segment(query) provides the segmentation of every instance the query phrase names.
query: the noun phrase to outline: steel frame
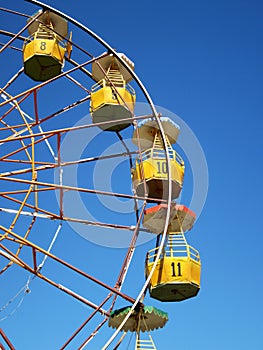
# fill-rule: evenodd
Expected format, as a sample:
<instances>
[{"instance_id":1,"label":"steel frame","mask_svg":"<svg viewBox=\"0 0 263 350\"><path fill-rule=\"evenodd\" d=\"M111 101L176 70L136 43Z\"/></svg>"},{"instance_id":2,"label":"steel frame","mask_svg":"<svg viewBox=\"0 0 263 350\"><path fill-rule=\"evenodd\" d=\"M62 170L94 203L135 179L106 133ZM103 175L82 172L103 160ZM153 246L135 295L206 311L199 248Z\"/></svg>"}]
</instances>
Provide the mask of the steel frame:
<instances>
[{"instance_id":1,"label":"steel frame","mask_svg":"<svg viewBox=\"0 0 263 350\"><path fill-rule=\"evenodd\" d=\"M83 348L106 322L118 296L132 303L131 313L138 303L142 300L149 281L146 281L136 300L120 291L135 251L136 242L139 234L143 211L149 198L111 192L101 191L46 182L38 181L38 172L87 162L98 161L112 157L129 157L130 167L132 166L132 156L137 153L142 161L140 141L138 147L138 152L130 152L120 133L116 134L124 146L125 152L104 157L93 157L86 159L81 159L74 162L63 162L60 156L61 136L70 131L75 131L87 128L99 126L106 123L88 124L84 126L37 132L32 131L33 128L38 127L90 99L90 91L70 75L79 70L92 79L92 74L85 68L100 58L110 53L117 57L131 74L139 87L142 91L152 110L151 118L155 118L160 128L163 141L166 146L166 157L169 173L169 156L164 131L159 120L159 116L147 91L137 76L115 51L104 41L89 29L70 17L38 1L32 0L25 0L33 4L41 6L44 10L49 9L57 13L94 38L106 48L108 52L99 56L95 57L74 42L70 43L75 47L88 55L89 59L81 64L71 59L66 60L74 66L58 76L12 96L7 91L19 78L23 72L23 68L19 70L0 91L5 98L0 107L11 106L0 118L1 127L0 132L10 132L11 136L0 139L0 145L7 145L14 142L19 142L21 146L0 158L0 162L11 164L29 164L32 168L14 170L0 174L0 180L11 182L16 188L15 184L28 185L28 189L19 189L0 192L0 196L8 201L19 205L15 218L9 227L0 226L0 255L8 260L7 265L0 271L2 275L12 264L16 264L36 276L94 309L94 310L60 349L64 349L70 343L98 312L105 316L102 321L79 348ZM114 287L110 286L36 245L29 240L30 233L39 215L46 216L46 219L77 222L85 224L133 231L133 235L117 280ZM136 222L136 227L98 222L91 222L87 220L65 217L63 213L63 195L65 190L76 191L91 194L96 194L133 199L135 204ZM105 299L98 305L96 305L84 297L54 281L43 274L36 258L38 252L82 276L105 288L109 292ZM47 116L40 118L38 111L38 95L42 88L63 77L69 79L89 95L74 102ZM40 162L35 159L35 146L40 143L48 141L54 137L57 139L57 158L52 162ZM42 208L38 204L38 195L44 192L59 190L59 214ZM29 21L17 34L1 30L0 34L11 37L7 43L1 44L0 53L8 49L20 50L12 44L17 40L26 40L21 35L33 21ZM32 219L24 235L19 234L14 231L18 217L25 214L25 207L29 210L27 214L32 215ZM34 114L35 119L29 123L25 118L21 105L29 99L33 95ZM23 123L15 125L10 125L5 121L11 113L17 110L23 119ZM166 225L159 251L159 255L165 242L168 223L171 194L169 190L168 198L162 201L168 204ZM32 258L32 265L28 264L20 256L21 248L31 250ZM5 11L12 14L30 18L30 16L13 10L0 8L0 11ZM7 241L18 246L15 253L3 245ZM150 116L130 117L131 122L136 126L138 121ZM17 178L18 175L31 174L31 180ZM102 308L111 297L113 299L108 310ZM28 199L33 193L35 197L35 204L28 203ZM137 200L143 200L143 205L140 211L137 206ZM28 160L20 159L21 152L26 154ZM119 94L113 83L107 78L118 96ZM105 350L115 337L117 332L105 346ZM24 196L23 199L16 198L17 195ZM144 183L145 193L147 193L145 181Z\"/></svg>"}]
</instances>

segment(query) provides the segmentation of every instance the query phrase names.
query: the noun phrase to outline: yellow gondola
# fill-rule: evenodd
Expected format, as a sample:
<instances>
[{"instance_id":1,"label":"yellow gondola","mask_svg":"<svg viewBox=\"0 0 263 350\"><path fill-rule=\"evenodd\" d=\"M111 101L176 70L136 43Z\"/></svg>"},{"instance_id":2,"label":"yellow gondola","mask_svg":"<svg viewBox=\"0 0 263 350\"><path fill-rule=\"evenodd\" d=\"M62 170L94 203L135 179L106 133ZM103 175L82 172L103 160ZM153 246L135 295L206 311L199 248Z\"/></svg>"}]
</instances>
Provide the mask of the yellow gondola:
<instances>
[{"instance_id":1,"label":"yellow gondola","mask_svg":"<svg viewBox=\"0 0 263 350\"><path fill-rule=\"evenodd\" d=\"M168 163L166 160L166 155L164 143L157 125L152 119L147 119L138 125L138 130L134 130L133 142L140 145L141 148L146 150L142 151L141 158L136 158L135 166L132 173L132 177L133 185L138 196L144 197L146 195L145 190L145 182L149 200L147 201L157 202L161 199L167 199L168 195L169 181ZM176 142L179 131L179 127L168 118L161 117L160 119L163 125L167 127L169 125L171 134L169 133L165 134L170 162L170 169L172 188L172 199L177 198L180 194L182 188L184 175L184 162L177 152L173 150L171 143ZM153 146L150 148L144 149L148 146Z\"/></svg>"},{"instance_id":2,"label":"yellow gondola","mask_svg":"<svg viewBox=\"0 0 263 350\"><path fill-rule=\"evenodd\" d=\"M155 269L151 279L149 288L150 296L164 302L181 301L196 296L199 291L200 287L201 263L199 254L197 250L187 244L183 233L169 233L168 241ZM149 275L155 260L158 247L149 251L147 254L145 266L146 277Z\"/></svg>"},{"instance_id":3,"label":"yellow gondola","mask_svg":"<svg viewBox=\"0 0 263 350\"><path fill-rule=\"evenodd\" d=\"M31 78L36 81L46 81L60 74L64 63L64 58L67 51L69 57L70 56L71 50L71 44L65 40L68 34L68 22L56 14L46 10L42 15L27 28L30 36L24 43L23 50L24 72ZM38 15L34 15L28 20L30 21Z\"/></svg>"},{"instance_id":4,"label":"yellow gondola","mask_svg":"<svg viewBox=\"0 0 263 350\"><path fill-rule=\"evenodd\" d=\"M119 131L131 125L131 120L125 122L125 120L133 117L136 97L134 89L127 83L133 79L133 78L129 71L123 66L117 58L110 54L95 61L92 65L92 77L97 83L92 86L90 109L93 123L101 123L99 126L102 130L113 131ZM125 55L120 54L123 59L124 59L131 69L134 69L134 65Z\"/></svg>"}]
</instances>

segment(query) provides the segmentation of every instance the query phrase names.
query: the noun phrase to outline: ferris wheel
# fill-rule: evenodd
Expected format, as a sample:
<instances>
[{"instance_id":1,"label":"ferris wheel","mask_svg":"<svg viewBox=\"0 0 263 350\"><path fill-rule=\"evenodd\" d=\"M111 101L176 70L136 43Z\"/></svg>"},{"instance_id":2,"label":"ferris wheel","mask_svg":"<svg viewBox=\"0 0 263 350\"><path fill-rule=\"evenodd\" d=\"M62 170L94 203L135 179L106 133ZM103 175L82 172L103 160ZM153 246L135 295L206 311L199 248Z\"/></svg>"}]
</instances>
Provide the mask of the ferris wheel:
<instances>
[{"instance_id":1,"label":"ferris wheel","mask_svg":"<svg viewBox=\"0 0 263 350\"><path fill-rule=\"evenodd\" d=\"M29 0L31 13L24 13L18 1L16 8L0 8L5 27L0 29L0 64L2 68L0 91L0 134L0 274L6 299L0 304L3 322L10 314L8 308L14 303L14 311L31 298L36 280L41 281L59 295L66 295L79 306L83 306L80 319L75 319L65 332L69 336L50 341L49 346L61 349L98 349L121 349L131 334L135 334L131 349L157 349L151 331L164 327L169 318L163 303L159 308L159 302L178 302L196 296L200 288L201 265L199 252L187 243L184 233L193 227L196 215L185 206L176 203L183 188L185 162L174 148L180 133L180 126L167 117L158 113L149 94L137 75L135 63L123 53L118 52L87 27L65 14L39 1ZM138 242L152 242L151 250L145 251L141 265L146 274L140 282L133 267ZM145 98L146 112L138 113L136 98L139 93ZM106 252L104 246L123 248L113 254ZM77 232L82 238L77 247L72 243ZM152 305L144 305L146 292L151 297ZM7 286L12 280L12 288Z\"/></svg>"}]
</instances>

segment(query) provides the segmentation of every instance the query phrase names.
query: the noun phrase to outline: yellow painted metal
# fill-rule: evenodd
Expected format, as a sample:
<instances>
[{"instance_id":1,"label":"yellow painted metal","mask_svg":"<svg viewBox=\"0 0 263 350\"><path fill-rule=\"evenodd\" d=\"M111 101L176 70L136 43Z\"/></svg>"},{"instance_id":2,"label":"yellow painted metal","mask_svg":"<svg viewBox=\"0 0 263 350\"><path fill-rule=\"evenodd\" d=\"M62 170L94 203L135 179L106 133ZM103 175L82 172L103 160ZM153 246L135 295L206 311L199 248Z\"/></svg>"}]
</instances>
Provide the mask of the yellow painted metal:
<instances>
[{"instance_id":1,"label":"yellow painted metal","mask_svg":"<svg viewBox=\"0 0 263 350\"><path fill-rule=\"evenodd\" d=\"M165 158L165 154L160 152L156 153L155 149L149 149L142 153L142 161L141 163L137 160L132 176L132 180L138 196L144 196L144 177L147 183L148 191L148 196L151 198L155 198L160 199L164 198L168 192L168 166L167 162ZM172 199L177 198L179 195L182 188L184 176L184 164L181 158L179 158L175 151L170 151L170 169L172 184Z\"/></svg>"},{"instance_id":2,"label":"yellow painted metal","mask_svg":"<svg viewBox=\"0 0 263 350\"><path fill-rule=\"evenodd\" d=\"M166 160L162 159L156 159L150 158L145 160L140 164L137 162L133 176L134 183L143 181L143 172L146 180L151 179L158 179L167 180L168 178L167 164ZM184 172L184 167L174 159L170 160L171 173L172 181L176 181L181 185L183 184Z\"/></svg>"},{"instance_id":3,"label":"yellow painted metal","mask_svg":"<svg viewBox=\"0 0 263 350\"><path fill-rule=\"evenodd\" d=\"M122 87L116 86L110 86L109 82L103 79L95 84L92 88L90 107L90 110L92 117L94 123L99 123L113 121L113 122L104 126L102 125L100 126L102 130L118 131L123 129L127 127L131 124L131 121L127 121L117 122L121 119L132 118L134 111L134 106L136 98L134 90L129 85L124 82L118 85Z\"/></svg>"},{"instance_id":4,"label":"yellow painted metal","mask_svg":"<svg viewBox=\"0 0 263 350\"><path fill-rule=\"evenodd\" d=\"M176 282L184 283L186 282L193 283L199 286L200 284L200 263L190 258L168 257L167 256L161 259L160 259L154 272L151 280L152 288L159 284L167 283L167 282L171 283ZM147 265L147 269L148 273L150 273L153 263ZM178 273L178 270L181 270L180 273ZM180 269L179 267L178 263L180 265Z\"/></svg>"},{"instance_id":5,"label":"yellow painted metal","mask_svg":"<svg viewBox=\"0 0 263 350\"><path fill-rule=\"evenodd\" d=\"M183 234L169 234L168 244L166 245L165 250L158 262L151 279L150 284L150 294L152 297L161 301L181 301L196 296L200 288L201 264L200 257L198 251L186 243ZM147 277L152 270L157 250L156 248L149 252L146 261L145 272Z\"/></svg>"},{"instance_id":6,"label":"yellow painted metal","mask_svg":"<svg viewBox=\"0 0 263 350\"><path fill-rule=\"evenodd\" d=\"M167 149L167 154L163 140L159 130L152 126L152 131L148 130L148 137L152 134L153 147L142 152L141 157L136 160L135 166L133 169L132 177L133 185L138 196L144 197L146 195L145 190L145 181L146 183L146 188L149 200L147 202L157 202L161 199L167 199L169 190L169 173L171 176L172 192L171 194L173 199L177 198L180 194L183 185L184 171L184 164L183 159L172 149L169 137L165 134ZM170 169L168 169L168 162L165 157L169 156Z\"/></svg>"},{"instance_id":7,"label":"yellow painted metal","mask_svg":"<svg viewBox=\"0 0 263 350\"><path fill-rule=\"evenodd\" d=\"M118 95L112 87L108 86L106 86L106 82L104 79L97 84L95 85L101 84L102 87L98 90L94 92L91 93L91 112L93 113L99 108L107 104L127 106L130 110L132 114L134 111L135 95L130 93L126 88L116 88Z\"/></svg>"},{"instance_id":8,"label":"yellow painted metal","mask_svg":"<svg viewBox=\"0 0 263 350\"><path fill-rule=\"evenodd\" d=\"M35 170L35 141L31 127L27 121L17 101L15 99L14 104L15 106L22 118L26 126L26 128L31 136L31 156L27 149L25 149L25 152L28 158L31 163L32 175L32 181L36 181L37 174ZM34 184L31 184L20 206L12 222L9 227L9 230L13 230L26 203L34 188ZM17 134L15 129L11 128L11 129L15 136L19 139L19 137ZM7 231L1 238L1 240L8 236L8 235ZM22 146L26 148L24 141L20 140ZM21 249L21 244L20 247L15 255L19 256L18 255ZM10 98L12 97L9 93L5 92L6 95ZM26 238L29 233L29 230L28 230L25 236Z\"/></svg>"},{"instance_id":9,"label":"yellow painted metal","mask_svg":"<svg viewBox=\"0 0 263 350\"><path fill-rule=\"evenodd\" d=\"M25 44L23 48L23 57L25 73L29 76L34 80L39 81L45 81L60 74L64 61L64 59L67 48L63 46L59 42L55 35L48 37L48 35L41 37L37 32L30 42Z\"/></svg>"},{"instance_id":10,"label":"yellow painted metal","mask_svg":"<svg viewBox=\"0 0 263 350\"><path fill-rule=\"evenodd\" d=\"M29 43L25 45L24 52L24 61L25 61L31 58L32 56L37 55L50 55L62 64L65 55L66 49L60 45L56 39L52 39L35 39Z\"/></svg>"},{"instance_id":11,"label":"yellow painted metal","mask_svg":"<svg viewBox=\"0 0 263 350\"><path fill-rule=\"evenodd\" d=\"M135 350L157 350L157 349L151 336L149 332L147 335L148 335L148 338L144 339L142 339L140 334L137 331L136 336L136 341Z\"/></svg>"}]
</instances>

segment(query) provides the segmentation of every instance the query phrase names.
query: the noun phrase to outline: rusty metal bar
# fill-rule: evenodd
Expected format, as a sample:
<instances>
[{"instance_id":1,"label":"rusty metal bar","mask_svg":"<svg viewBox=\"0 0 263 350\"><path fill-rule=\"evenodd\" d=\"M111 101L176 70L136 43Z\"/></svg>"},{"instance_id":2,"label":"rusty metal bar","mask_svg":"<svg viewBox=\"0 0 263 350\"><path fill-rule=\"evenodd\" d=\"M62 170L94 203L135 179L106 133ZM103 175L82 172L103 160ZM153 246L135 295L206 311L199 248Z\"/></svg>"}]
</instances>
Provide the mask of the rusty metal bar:
<instances>
[{"instance_id":1,"label":"rusty metal bar","mask_svg":"<svg viewBox=\"0 0 263 350\"><path fill-rule=\"evenodd\" d=\"M10 113L15 109L16 109L16 105L14 103L11 108L5 113L0 117L0 121L1 121ZM16 101L17 105L18 105L31 95L31 92L29 93L24 96L18 101ZM0 90L3 90L2 93L5 94L7 93L2 89L0 87Z\"/></svg>"},{"instance_id":2,"label":"rusty metal bar","mask_svg":"<svg viewBox=\"0 0 263 350\"><path fill-rule=\"evenodd\" d=\"M31 135L34 137L40 137L47 134L51 134L54 135L58 133L63 133L71 131L75 131L84 129L89 128L102 126L110 124L112 124L112 121L106 121L108 122L103 122L88 124L75 127L71 127L60 129L42 132L43 133L36 133ZM146 116L141 116L129 118L119 119L118 122L127 121L131 121L147 119L152 118L151 114ZM15 141L18 141L15 139L0 139L0 142L3 143ZM21 139L32 137L29 135L23 135L25 136L20 136L20 140ZM40 122L38 123L41 123L41 119Z\"/></svg>"},{"instance_id":3,"label":"rusty metal bar","mask_svg":"<svg viewBox=\"0 0 263 350\"><path fill-rule=\"evenodd\" d=\"M80 346L79 348L78 346L78 350L82 350L84 349L84 345L85 347L94 337L102 326L107 322L108 318L107 315L104 319L95 329L90 335Z\"/></svg>"},{"instance_id":4,"label":"rusty metal bar","mask_svg":"<svg viewBox=\"0 0 263 350\"><path fill-rule=\"evenodd\" d=\"M69 75L66 75L67 78L82 89L87 93L90 95L91 91L92 90L89 90L85 87L79 82L75 79Z\"/></svg>"},{"instance_id":5,"label":"rusty metal bar","mask_svg":"<svg viewBox=\"0 0 263 350\"><path fill-rule=\"evenodd\" d=\"M123 281L124 278L127 272L127 267L131 260L133 252L134 252L134 248L138 235L138 231L137 233L135 232L133 236L129 247L122 267L117 281L115 285L116 288L120 289L122 285ZM106 316L105 318L82 344L78 349L79 350L84 349L84 346L88 344L89 342L94 336L107 320ZM143 211L146 204L146 201L145 201L139 218L137 224L135 231L139 229L139 227L142 216ZM116 293L111 306L109 312L112 310L115 304L117 297Z\"/></svg>"},{"instance_id":6,"label":"rusty metal bar","mask_svg":"<svg viewBox=\"0 0 263 350\"><path fill-rule=\"evenodd\" d=\"M32 217L34 218L32 219L30 224L24 236L24 240L25 238L26 240L29 235L36 220L36 217ZM0 275L6 271L11 265L12 267L13 262L11 261L0 271ZM15 254L15 256L19 256L19 254L22 249L22 248L24 245L20 243L20 244ZM22 201L20 201L21 203L22 205Z\"/></svg>"},{"instance_id":7,"label":"rusty metal bar","mask_svg":"<svg viewBox=\"0 0 263 350\"><path fill-rule=\"evenodd\" d=\"M19 159L4 159L3 162L12 163L30 164L31 164L31 162L27 160ZM48 168L48 166L52 167L52 168L56 166L56 164L52 162L53 163L49 162L39 161L35 161L35 164L43 166L47 166ZM66 163L65 165L67 165ZM40 168L39 170L41 170Z\"/></svg>"},{"instance_id":8,"label":"rusty metal bar","mask_svg":"<svg viewBox=\"0 0 263 350\"><path fill-rule=\"evenodd\" d=\"M21 240L23 243L32 248L34 247L36 250L40 252L63 265L74 271L78 274L79 274L88 279L116 294L120 296L124 299L130 302L134 302L134 299L129 296L125 294L120 292L114 288L101 281L81 270L70 264L62 259L39 247L33 243L25 239L12 231L7 229L4 227L0 225L0 229L10 235ZM29 267L29 271L35 274L36 274L33 269ZM37 276L40 277L40 273L37 273ZM26 264L22 261L23 265L25 265ZM20 259L17 256L16 259ZM5 250L7 249L6 247Z\"/></svg>"},{"instance_id":9,"label":"rusty metal bar","mask_svg":"<svg viewBox=\"0 0 263 350\"><path fill-rule=\"evenodd\" d=\"M13 38L8 41L10 42L8 42L0 49L0 53L1 53L11 44L12 44L13 40L14 42L18 36L21 36L19 35L23 33L23 31L24 31L41 15L43 11L41 9L38 14L30 21L16 34L14 35L16 36L12 37Z\"/></svg>"},{"instance_id":10,"label":"rusty metal bar","mask_svg":"<svg viewBox=\"0 0 263 350\"><path fill-rule=\"evenodd\" d=\"M8 338L2 329L0 327L0 334L8 346L9 346L10 350L15 350L14 346L13 346ZM3 349L5 350L4 347Z\"/></svg>"},{"instance_id":11,"label":"rusty metal bar","mask_svg":"<svg viewBox=\"0 0 263 350\"><path fill-rule=\"evenodd\" d=\"M60 78L75 71L80 68L85 66L93 62L97 59L103 57L107 55L107 53L105 53L93 59L87 61L83 63L78 65L78 66L71 69L62 73L61 74L46 81L37 85L37 86L30 88L27 90L20 93L6 101L0 103L0 107L1 107L9 103L18 98L23 96L28 93L32 92L36 89L38 89ZM0 91L3 92L3 91L0 87ZM1 50L0 52L1 54Z\"/></svg>"},{"instance_id":12,"label":"rusty metal bar","mask_svg":"<svg viewBox=\"0 0 263 350\"><path fill-rule=\"evenodd\" d=\"M0 196L8 195L12 195L19 194L27 193L27 190L17 190L15 191L10 191L0 192ZM50 187L46 187L45 189L45 187L40 189L32 189L31 193L40 192L55 190L57 188L51 186ZM36 184L37 186L37 183Z\"/></svg>"},{"instance_id":13,"label":"rusty metal bar","mask_svg":"<svg viewBox=\"0 0 263 350\"><path fill-rule=\"evenodd\" d=\"M23 128L27 125L26 124L19 124L15 125L2 127L0 127L0 131L10 131L11 128L17 129L19 128ZM35 126L31 123L28 124L28 125L33 126Z\"/></svg>"},{"instance_id":14,"label":"rusty metal bar","mask_svg":"<svg viewBox=\"0 0 263 350\"><path fill-rule=\"evenodd\" d=\"M126 152L121 153L117 153L109 155L102 156L98 156L87 158L80 159L75 161L63 162L60 163L60 167L83 164L84 163L88 163L94 161L109 159L120 157L126 157L124 156L134 155L138 154L138 151L131 151L133 152L125 153ZM45 162L39 162L35 161L36 166L37 165L41 165L36 168L35 167L35 171L40 171L53 169L58 167L58 165L54 163L49 162L43 163ZM19 170L15 170L5 173L0 174L5 174L16 175L31 172L31 168L26 169ZM25 160L15 159L4 159L1 161L5 162L16 163L31 164L31 162Z\"/></svg>"},{"instance_id":15,"label":"rusty metal bar","mask_svg":"<svg viewBox=\"0 0 263 350\"><path fill-rule=\"evenodd\" d=\"M13 37L17 34L15 33L14 33L1 29L0 30L0 34L8 36ZM18 38L17 39L24 41L27 39L27 38L20 35L16 37ZM1 11L1 7L0 9Z\"/></svg>"},{"instance_id":16,"label":"rusty metal bar","mask_svg":"<svg viewBox=\"0 0 263 350\"><path fill-rule=\"evenodd\" d=\"M55 135L51 134L50 134L45 136L44 136L36 141L35 141L24 146L14 151L7 154L1 158L0 157L0 161L2 161L9 157L18 153L22 151L26 150L32 146L33 145L35 145ZM20 137L20 136L17 138L13 140L20 141L21 141L25 139ZM31 138L34 138L34 135L27 135Z\"/></svg>"},{"instance_id":17,"label":"rusty metal bar","mask_svg":"<svg viewBox=\"0 0 263 350\"><path fill-rule=\"evenodd\" d=\"M25 203L25 207L27 207L35 210L37 209L38 211L39 212L44 213L44 214L52 216L53 220L54 218L54 217L58 219L60 219L59 215L57 215L53 213L43 209L39 208L40 207L36 208L36 207L28 203ZM15 203L22 204L22 201L15 198L10 197L6 195L3 195L1 194L2 197L8 200L15 202Z\"/></svg>"},{"instance_id":18,"label":"rusty metal bar","mask_svg":"<svg viewBox=\"0 0 263 350\"><path fill-rule=\"evenodd\" d=\"M23 66L7 83L3 88L3 90L5 90L23 73L24 69Z\"/></svg>"},{"instance_id":19,"label":"rusty metal bar","mask_svg":"<svg viewBox=\"0 0 263 350\"><path fill-rule=\"evenodd\" d=\"M14 14L25 17L30 18L31 16L25 14L17 11L8 9L6 8L0 7L0 11L8 12Z\"/></svg>"},{"instance_id":20,"label":"rusty metal bar","mask_svg":"<svg viewBox=\"0 0 263 350\"><path fill-rule=\"evenodd\" d=\"M38 112L37 97L37 90L35 90L33 91L34 97L34 108L35 116L36 124L38 124L38 117L39 119Z\"/></svg>"},{"instance_id":21,"label":"rusty metal bar","mask_svg":"<svg viewBox=\"0 0 263 350\"><path fill-rule=\"evenodd\" d=\"M42 118L39 122L39 124L42 123L46 122L46 121L59 115L67 111L68 111L73 108L89 100L90 99L90 95L87 96L73 103L68 106L63 108L56 112L46 117ZM61 129L61 133L63 130L64 129Z\"/></svg>"},{"instance_id":22,"label":"rusty metal bar","mask_svg":"<svg viewBox=\"0 0 263 350\"><path fill-rule=\"evenodd\" d=\"M83 219L79 219L63 216L62 218L57 214L49 212L46 211L38 207L38 208L32 207L34 206L27 205L27 206L32 208L37 209L38 212L42 212L45 214L40 214L33 212L26 212L22 211L19 215L32 216L36 218L39 217L43 219L48 219L53 221L55 220L59 220L87 225L90 226L97 226L112 229L118 229L123 230L134 231L134 226L129 226L125 225L115 224L101 222L91 221ZM140 230L141 232L145 232L149 233L150 231L147 229L141 227ZM0 208L0 212L9 212L3 208ZM13 214L14 210L12 210Z\"/></svg>"},{"instance_id":23,"label":"rusty metal bar","mask_svg":"<svg viewBox=\"0 0 263 350\"><path fill-rule=\"evenodd\" d=\"M36 250L33 246L32 250L33 258L33 262L34 270L36 273L38 269L36 255Z\"/></svg>"},{"instance_id":24,"label":"rusty metal bar","mask_svg":"<svg viewBox=\"0 0 263 350\"><path fill-rule=\"evenodd\" d=\"M78 300L91 307L94 309L98 309L98 306L91 302L87 299L78 294L66 287L53 281L42 274L38 271L33 269L22 260L19 258L14 256L14 254L9 250L1 244L0 243L0 247L5 250L8 254L4 254L4 252L0 250L0 255L1 255L8 259L8 255L12 260L13 258L13 262L17 264L21 267L25 269L46 282L47 282L62 291ZM107 311L104 310L100 308L98 311L103 315L108 315Z\"/></svg>"},{"instance_id":25,"label":"rusty metal bar","mask_svg":"<svg viewBox=\"0 0 263 350\"><path fill-rule=\"evenodd\" d=\"M84 321L72 335L62 346L59 350L64 350L70 343L80 332L87 324L96 314L103 305L110 299L113 294L114 293L109 293L107 297L101 302L97 309L95 309L93 313Z\"/></svg>"},{"instance_id":26,"label":"rusty metal bar","mask_svg":"<svg viewBox=\"0 0 263 350\"><path fill-rule=\"evenodd\" d=\"M138 238L139 231L140 225L143 215L145 207L147 203L146 200L145 200L142 207L140 215L137 222L131 242L127 252L121 269L116 283L116 287L120 288L123 282L123 278L124 278L126 274L128 269L127 267L128 267L130 263L135 249L135 245Z\"/></svg>"},{"instance_id":27,"label":"rusty metal bar","mask_svg":"<svg viewBox=\"0 0 263 350\"><path fill-rule=\"evenodd\" d=\"M61 170L62 172L61 163L61 152L60 148L61 144L61 135L59 132L57 135L57 165L59 169L59 183L62 187L62 175ZM60 218L63 218L63 195L64 193L63 188L60 188L59 193L59 204Z\"/></svg>"},{"instance_id":28,"label":"rusty metal bar","mask_svg":"<svg viewBox=\"0 0 263 350\"><path fill-rule=\"evenodd\" d=\"M54 189L58 189L63 188L61 189L68 190L77 191L85 193L98 194L110 196L116 196L114 197L133 199L143 200L147 199L147 197L143 197L125 194L123 194L112 192L103 191L99 190L95 190L83 188L74 187L72 186L53 184L43 182L35 181L5 177L1 177L0 175L0 180L10 181L27 184L32 184L40 186L50 187L54 187ZM164 199L160 200L157 201L166 203L168 201ZM148 200L157 200L153 198L152 198L148 198ZM6 194L6 192L3 193Z\"/></svg>"},{"instance_id":29,"label":"rusty metal bar","mask_svg":"<svg viewBox=\"0 0 263 350\"><path fill-rule=\"evenodd\" d=\"M97 305L91 302L87 299L78 294L66 287L60 284L59 284L48 278L36 271L36 272L27 265L22 265L19 263L15 261L15 260L19 261L19 259L17 258L13 261L16 263L20 266L27 270L36 276L40 278L46 282L52 285L62 291L78 300L87 305L93 308L97 309ZM101 309L97 310L103 315L107 315L107 313L105 310ZM6 256L0 250L0 255Z\"/></svg>"},{"instance_id":30,"label":"rusty metal bar","mask_svg":"<svg viewBox=\"0 0 263 350\"><path fill-rule=\"evenodd\" d=\"M9 45L8 48L18 51L22 53L22 49L16 47L12 45ZM2 48L5 44L1 42L0 45Z\"/></svg>"}]
</instances>

